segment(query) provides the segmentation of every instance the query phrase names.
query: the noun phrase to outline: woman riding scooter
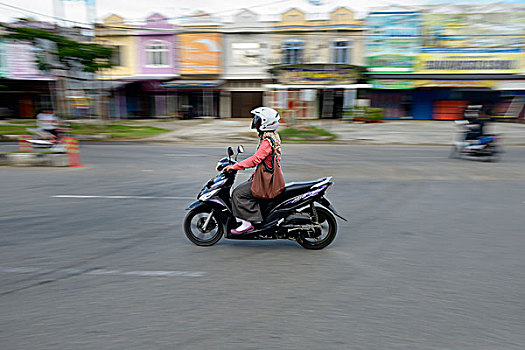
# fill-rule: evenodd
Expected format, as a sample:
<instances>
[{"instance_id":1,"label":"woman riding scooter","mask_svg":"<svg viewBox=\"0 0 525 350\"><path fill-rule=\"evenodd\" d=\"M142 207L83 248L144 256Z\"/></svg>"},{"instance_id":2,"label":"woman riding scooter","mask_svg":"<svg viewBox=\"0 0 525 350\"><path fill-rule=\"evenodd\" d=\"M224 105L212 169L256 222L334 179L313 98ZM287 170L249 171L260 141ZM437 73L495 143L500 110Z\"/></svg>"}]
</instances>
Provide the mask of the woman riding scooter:
<instances>
[{"instance_id":1,"label":"woman riding scooter","mask_svg":"<svg viewBox=\"0 0 525 350\"><path fill-rule=\"evenodd\" d=\"M259 136L259 144L256 153L252 156L235 164L225 167L223 171L238 170L243 170L256 167L259 164L264 161L268 166L272 166L273 154L275 150L276 157L275 158L279 166L275 167L280 171L281 153L281 141L279 136L276 131L280 123L280 117L278 112L272 108L264 107L259 107L251 111L254 117L250 128L258 130ZM261 210L257 198L254 197L251 190L253 175L252 178L234 189L232 195L232 208L234 216L241 222L240 226L230 232L236 234L246 233L254 230L254 225L263 221Z\"/></svg>"}]
</instances>

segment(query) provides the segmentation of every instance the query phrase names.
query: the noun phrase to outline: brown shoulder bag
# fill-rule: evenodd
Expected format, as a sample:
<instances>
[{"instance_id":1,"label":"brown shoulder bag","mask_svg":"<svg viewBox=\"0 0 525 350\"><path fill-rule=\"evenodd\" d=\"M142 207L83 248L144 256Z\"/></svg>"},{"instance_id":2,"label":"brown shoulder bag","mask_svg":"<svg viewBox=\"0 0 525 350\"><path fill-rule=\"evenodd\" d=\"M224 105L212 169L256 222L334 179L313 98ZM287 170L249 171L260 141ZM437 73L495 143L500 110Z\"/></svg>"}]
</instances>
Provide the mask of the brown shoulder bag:
<instances>
[{"instance_id":1,"label":"brown shoulder bag","mask_svg":"<svg viewBox=\"0 0 525 350\"><path fill-rule=\"evenodd\" d=\"M275 145L274 140L270 138L265 138L268 139L272 146L272 156L271 167L267 166L265 159L258 165L254 173L252 180L251 190L254 197L262 199L271 199L282 193L285 187L285 184L283 176L277 157L275 150Z\"/></svg>"}]
</instances>

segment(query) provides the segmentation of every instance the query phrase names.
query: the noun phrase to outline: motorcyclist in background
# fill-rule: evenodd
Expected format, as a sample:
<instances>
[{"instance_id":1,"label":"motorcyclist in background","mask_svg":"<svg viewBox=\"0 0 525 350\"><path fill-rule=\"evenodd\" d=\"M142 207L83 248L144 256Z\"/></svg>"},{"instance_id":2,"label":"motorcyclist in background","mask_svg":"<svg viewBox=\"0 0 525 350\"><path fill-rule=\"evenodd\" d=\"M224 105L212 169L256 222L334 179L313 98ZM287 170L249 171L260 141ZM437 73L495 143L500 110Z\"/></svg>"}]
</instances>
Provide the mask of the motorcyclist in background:
<instances>
[{"instance_id":1,"label":"motorcyclist in background","mask_svg":"<svg viewBox=\"0 0 525 350\"><path fill-rule=\"evenodd\" d=\"M464 118L469 122L468 131L465 137L465 141L475 140L487 135L486 130L487 125L492 119L487 113L483 111L483 105L468 105L464 113Z\"/></svg>"},{"instance_id":2,"label":"motorcyclist in background","mask_svg":"<svg viewBox=\"0 0 525 350\"><path fill-rule=\"evenodd\" d=\"M54 113L53 109L43 109L37 116L37 126L39 130L52 134L55 138L60 139L60 134L59 129L60 123L59 119Z\"/></svg>"}]
</instances>

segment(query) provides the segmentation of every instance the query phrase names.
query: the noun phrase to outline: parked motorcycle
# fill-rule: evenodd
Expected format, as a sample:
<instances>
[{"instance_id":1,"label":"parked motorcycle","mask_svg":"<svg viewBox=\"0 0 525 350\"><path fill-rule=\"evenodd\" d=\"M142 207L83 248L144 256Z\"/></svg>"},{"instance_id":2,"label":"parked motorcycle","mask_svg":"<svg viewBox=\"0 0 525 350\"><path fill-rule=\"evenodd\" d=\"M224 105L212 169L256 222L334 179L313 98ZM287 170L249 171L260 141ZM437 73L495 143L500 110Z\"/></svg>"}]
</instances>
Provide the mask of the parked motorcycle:
<instances>
[{"instance_id":1,"label":"parked motorcycle","mask_svg":"<svg viewBox=\"0 0 525 350\"><path fill-rule=\"evenodd\" d=\"M228 156L220 159L215 169L220 173L207 182L197 196L197 200L188 207L189 212L186 216L183 224L185 233L189 240L200 246L211 246L218 242L223 236L227 239L242 240L253 240L286 239L295 240L303 247L307 249L323 249L333 242L337 233L337 222L335 216L347 222L346 218L341 217L325 196L327 190L334 184L331 177L325 177L314 181L288 184L280 195L270 200L259 200L264 219L262 223L256 226L254 230L244 234L232 234L231 230L239 225L232 213L231 194L231 189L235 181L237 171L221 172L225 167L235 163L239 154L243 152L243 147L239 145L234 161L232 158L234 154L233 148L228 147Z\"/></svg>"},{"instance_id":2,"label":"parked motorcycle","mask_svg":"<svg viewBox=\"0 0 525 350\"><path fill-rule=\"evenodd\" d=\"M456 120L454 124L461 129L453 139L453 146L449 157L487 161L499 161L503 152L499 143L503 136L493 134L487 135L483 135L474 139L468 139L468 134L475 133L480 126L477 124L473 124L466 120Z\"/></svg>"}]
</instances>

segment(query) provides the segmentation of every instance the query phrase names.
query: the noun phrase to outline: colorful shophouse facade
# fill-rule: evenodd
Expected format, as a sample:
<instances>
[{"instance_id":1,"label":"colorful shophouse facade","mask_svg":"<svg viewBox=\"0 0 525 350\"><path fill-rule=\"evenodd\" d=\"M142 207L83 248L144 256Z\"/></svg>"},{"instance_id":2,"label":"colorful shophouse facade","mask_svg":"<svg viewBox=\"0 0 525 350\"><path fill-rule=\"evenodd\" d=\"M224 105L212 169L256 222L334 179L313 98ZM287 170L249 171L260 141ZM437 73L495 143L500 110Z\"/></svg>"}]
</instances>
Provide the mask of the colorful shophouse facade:
<instances>
[{"instance_id":1,"label":"colorful shophouse facade","mask_svg":"<svg viewBox=\"0 0 525 350\"><path fill-rule=\"evenodd\" d=\"M359 66L363 64L364 22L355 19L353 11L340 6L329 13L307 13L295 8L285 11L271 29L271 46L269 65L272 73L273 83L265 85L268 90L264 103L282 111L286 118L342 118L344 108L353 106L358 89L367 85L359 84Z\"/></svg>"},{"instance_id":2,"label":"colorful shophouse facade","mask_svg":"<svg viewBox=\"0 0 525 350\"><path fill-rule=\"evenodd\" d=\"M378 8L370 12L367 18L368 28L366 54L369 82L373 87L362 92L359 97L369 99L372 106L383 108L388 118L438 119L448 120L461 118L463 111L468 104L481 104L494 115L516 117L523 113L508 109L511 104L515 107L525 89L523 33L525 29L525 6L508 4L484 6L425 6L416 8L400 7Z\"/></svg>"},{"instance_id":3,"label":"colorful shophouse facade","mask_svg":"<svg viewBox=\"0 0 525 350\"><path fill-rule=\"evenodd\" d=\"M54 102L51 95L51 90L55 83L55 77L48 73L41 71L37 64L37 50L30 42L21 40L7 39L0 39L0 118L34 118L41 108L53 108ZM50 23L30 21L23 25L43 29L52 29Z\"/></svg>"},{"instance_id":4,"label":"colorful shophouse facade","mask_svg":"<svg viewBox=\"0 0 525 350\"><path fill-rule=\"evenodd\" d=\"M96 42L113 48L115 53L113 59L114 67L99 71L98 78L101 82L101 88L108 92L111 100L109 113L112 117L125 118L150 117L168 115L176 110L169 96L169 91L162 86L162 82L179 76L176 27L168 22L166 16L155 13L147 17L143 26L128 26L122 17L115 15L108 16L96 30Z\"/></svg>"},{"instance_id":5,"label":"colorful shophouse facade","mask_svg":"<svg viewBox=\"0 0 525 350\"><path fill-rule=\"evenodd\" d=\"M270 22L261 20L260 16L254 12L245 9L234 15L232 21L224 23L222 29L224 33L224 70L222 76L224 83L221 93L221 116L242 117L250 117L250 111L264 103L265 85L271 82L271 76L269 72L269 63L271 39L270 32Z\"/></svg>"},{"instance_id":6,"label":"colorful shophouse facade","mask_svg":"<svg viewBox=\"0 0 525 350\"><path fill-rule=\"evenodd\" d=\"M223 35L221 31L221 20L204 12L199 12L182 22L180 27L181 31L177 36L178 54L179 78L163 82L162 86L174 97L176 109L175 115L182 118L203 117L220 117L220 111L221 87L224 82L221 77L223 70Z\"/></svg>"}]
</instances>

